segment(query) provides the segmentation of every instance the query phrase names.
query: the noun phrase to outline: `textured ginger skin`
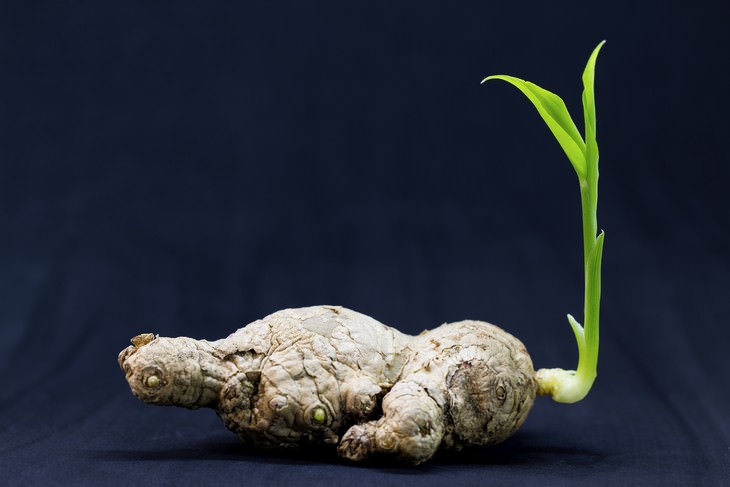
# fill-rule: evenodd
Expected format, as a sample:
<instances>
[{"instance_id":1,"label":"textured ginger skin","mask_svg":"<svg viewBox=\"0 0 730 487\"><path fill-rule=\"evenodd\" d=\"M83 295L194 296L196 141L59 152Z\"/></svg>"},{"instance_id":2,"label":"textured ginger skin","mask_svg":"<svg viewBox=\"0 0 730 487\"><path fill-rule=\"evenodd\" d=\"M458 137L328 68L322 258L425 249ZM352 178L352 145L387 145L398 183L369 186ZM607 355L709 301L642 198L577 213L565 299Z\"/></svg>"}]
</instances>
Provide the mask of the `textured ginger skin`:
<instances>
[{"instance_id":1,"label":"textured ginger skin","mask_svg":"<svg viewBox=\"0 0 730 487\"><path fill-rule=\"evenodd\" d=\"M469 321L447 324L415 336L406 335L371 318L345 308L326 306L282 310L250 324L224 339L213 342L182 337L168 338L140 335L118 357L133 393L144 402L193 408L208 407L215 409L228 428L257 446L267 448L299 447L314 443L338 444L338 454L357 462L385 454L415 465L432 457L439 447L451 448L498 443L513 434L524 421L534 401L537 385L530 357L521 342L499 328L484 322Z\"/></svg>"}]
</instances>

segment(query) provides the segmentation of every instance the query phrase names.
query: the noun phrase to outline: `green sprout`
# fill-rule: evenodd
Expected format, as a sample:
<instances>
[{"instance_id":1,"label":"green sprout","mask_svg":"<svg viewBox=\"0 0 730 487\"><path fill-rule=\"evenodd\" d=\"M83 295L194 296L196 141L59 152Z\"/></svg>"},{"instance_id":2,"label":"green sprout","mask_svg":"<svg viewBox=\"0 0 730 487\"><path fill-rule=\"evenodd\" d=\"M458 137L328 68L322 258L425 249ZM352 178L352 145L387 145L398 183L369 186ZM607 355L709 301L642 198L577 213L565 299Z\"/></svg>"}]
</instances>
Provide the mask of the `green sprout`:
<instances>
[{"instance_id":1,"label":"green sprout","mask_svg":"<svg viewBox=\"0 0 730 487\"><path fill-rule=\"evenodd\" d=\"M598 162L599 156L596 138L596 125L594 83L596 58L605 41L601 41L593 51L587 63L582 78L584 89L582 98L585 128L585 138L581 136L562 99L558 96L530 82L510 76L498 75L486 77L482 82L494 79L506 81L520 90L533 104L561 146L571 163L579 179L582 211L584 254L585 284L584 327L569 313L567 317L576 337L579 355L578 365L576 371L559 369L540 369L537 373L540 394L550 394L556 402L571 403L579 401L587 395L596 377L599 342L599 320L601 285L601 268L604 232L597 233Z\"/></svg>"}]
</instances>

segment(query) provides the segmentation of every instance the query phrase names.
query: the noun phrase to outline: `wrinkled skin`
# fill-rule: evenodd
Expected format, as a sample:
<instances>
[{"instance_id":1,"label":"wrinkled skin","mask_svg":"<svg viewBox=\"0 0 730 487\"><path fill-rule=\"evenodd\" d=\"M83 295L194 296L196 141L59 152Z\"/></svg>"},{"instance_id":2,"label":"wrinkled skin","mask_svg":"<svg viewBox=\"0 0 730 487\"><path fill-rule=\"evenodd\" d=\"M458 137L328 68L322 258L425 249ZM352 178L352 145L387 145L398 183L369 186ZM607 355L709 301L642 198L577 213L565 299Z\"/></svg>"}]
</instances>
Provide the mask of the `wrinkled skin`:
<instances>
[{"instance_id":1,"label":"wrinkled skin","mask_svg":"<svg viewBox=\"0 0 730 487\"><path fill-rule=\"evenodd\" d=\"M447 324L415 336L405 335L366 316L341 307L319 306L280 311L246 326L226 338L213 342L184 338L166 338L145 334L132 338L133 345L120 352L119 361L134 395L146 403L192 408L207 407L215 409L227 427L255 445L266 448L286 448L318 443L337 445L338 454L357 462L385 454L414 465L429 459L440 447L451 448L498 443L511 435L522 425L534 401L537 386L530 358L520 341L497 327L484 322L469 321Z\"/></svg>"}]
</instances>

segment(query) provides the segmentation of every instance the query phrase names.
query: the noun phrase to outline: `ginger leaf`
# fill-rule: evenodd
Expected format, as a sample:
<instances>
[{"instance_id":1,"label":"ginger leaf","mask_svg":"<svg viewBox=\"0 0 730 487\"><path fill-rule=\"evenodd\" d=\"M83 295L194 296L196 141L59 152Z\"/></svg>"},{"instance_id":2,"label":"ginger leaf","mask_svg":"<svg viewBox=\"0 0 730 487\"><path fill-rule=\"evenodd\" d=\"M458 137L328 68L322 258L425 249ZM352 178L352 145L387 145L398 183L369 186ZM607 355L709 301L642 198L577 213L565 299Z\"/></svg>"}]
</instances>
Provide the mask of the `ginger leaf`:
<instances>
[{"instance_id":1,"label":"ginger leaf","mask_svg":"<svg viewBox=\"0 0 730 487\"><path fill-rule=\"evenodd\" d=\"M568 321L574 333L576 340L578 348L580 349L584 346L585 342L585 337L584 330L583 326L579 323L577 321L571 314L567 314Z\"/></svg>"},{"instance_id":2,"label":"ginger leaf","mask_svg":"<svg viewBox=\"0 0 730 487\"><path fill-rule=\"evenodd\" d=\"M581 193L583 201L584 237L584 259L588 259L597 230L596 214L597 210L598 186L598 162L599 156L596 135L596 121L594 87L596 57L606 41L602 41L593 51L588 61L582 77L584 88L582 96L585 128L585 153L586 169L585 188L582 180Z\"/></svg>"},{"instance_id":3,"label":"ginger leaf","mask_svg":"<svg viewBox=\"0 0 730 487\"><path fill-rule=\"evenodd\" d=\"M495 75L484 78L483 82L494 79L506 81L520 90L533 104L563 149L579 176L585 175L586 170L585 157L585 144L566 108L565 104L559 96L532 83L518 78L504 75Z\"/></svg>"},{"instance_id":4,"label":"ginger leaf","mask_svg":"<svg viewBox=\"0 0 730 487\"><path fill-rule=\"evenodd\" d=\"M584 111L584 118L586 137L586 144L590 138L595 140L596 132L595 98L594 92L595 66L598 54L605 43L603 40L593 51L588 61L582 77L584 88L582 99Z\"/></svg>"},{"instance_id":5,"label":"ginger leaf","mask_svg":"<svg viewBox=\"0 0 730 487\"><path fill-rule=\"evenodd\" d=\"M583 363L579 360L577 373L592 376L591 382L596 375L599 344L599 323L601 288L601 271L603 244L605 235L603 230L596 239L588 260L586 270L585 311L585 319L584 338L587 354Z\"/></svg>"}]
</instances>

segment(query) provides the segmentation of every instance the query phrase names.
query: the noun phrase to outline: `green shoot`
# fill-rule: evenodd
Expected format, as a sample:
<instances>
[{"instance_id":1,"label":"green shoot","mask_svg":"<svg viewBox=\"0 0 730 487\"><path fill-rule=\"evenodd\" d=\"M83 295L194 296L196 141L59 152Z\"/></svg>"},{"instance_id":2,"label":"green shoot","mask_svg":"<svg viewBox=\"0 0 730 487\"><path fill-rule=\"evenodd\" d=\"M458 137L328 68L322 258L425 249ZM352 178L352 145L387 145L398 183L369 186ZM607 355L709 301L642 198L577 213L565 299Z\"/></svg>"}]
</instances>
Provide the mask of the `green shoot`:
<instances>
[{"instance_id":1,"label":"green shoot","mask_svg":"<svg viewBox=\"0 0 730 487\"><path fill-rule=\"evenodd\" d=\"M582 97L585 128L585 136L581 137L562 99L556 95L530 82L509 76L497 75L487 77L482 82L494 79L506 81L520 90L533 104L561 146L571 163L579 179L582 210L585 282L584 327L568 313L568 320L577 341L579 356L577 370L549 369L540 369L537 373L540 394L550 394L555 401L565 403L577 402L587 395L596 377L599 341L599 321L601 285L601 268L604 233L597 234L598 164L599 155L596 137L596 126L594 84L596 59L604 41L593 50L582 76L584 88Z\"/></svg>"}]
</instances>

